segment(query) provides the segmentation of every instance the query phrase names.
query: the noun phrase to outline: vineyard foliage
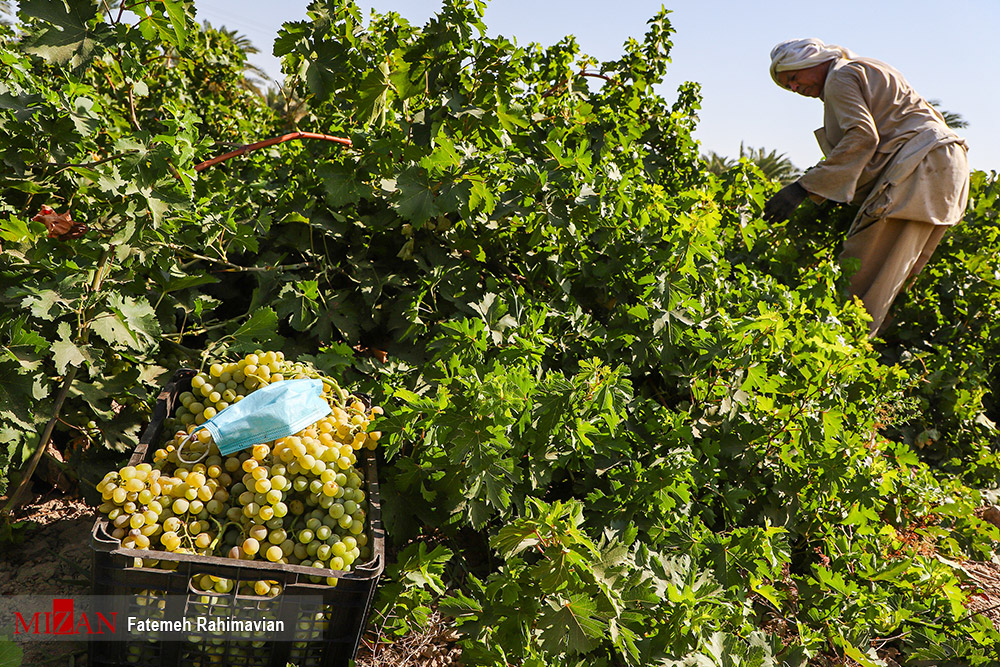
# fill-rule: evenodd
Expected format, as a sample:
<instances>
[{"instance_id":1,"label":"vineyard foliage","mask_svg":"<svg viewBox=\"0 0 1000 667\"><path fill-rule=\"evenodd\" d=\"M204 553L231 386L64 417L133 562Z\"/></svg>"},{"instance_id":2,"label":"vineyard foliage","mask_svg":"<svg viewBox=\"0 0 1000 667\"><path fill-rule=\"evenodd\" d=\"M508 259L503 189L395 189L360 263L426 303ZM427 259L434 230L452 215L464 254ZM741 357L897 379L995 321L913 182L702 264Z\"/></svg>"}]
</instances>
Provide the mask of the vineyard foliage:
<instances>
[{"instance_id":1,"label":"vineyard foliage","mask_svg":"<svg viewBox=\"0 0 1000 667\"><path fill-rule=\"evenodd\" d=\"M394 555L373 619L387 637L419 628L434 607L453 619L467 665L794 665L817 664L993 664L1000 638L990 621L967 606L977 591L960 566L965 560L990 561L1000 532L976 513L997 486L1000 227L996 176L976 172L968 215L894 309L895 324L882 339L868 342L864 310L849 297L837 254L851 211L806 205L786 224L764 225L761 204L777 187L745 159L718 178L707 173L692 139L700 97L692 82L663 98L672 30L665 10L651 18L645 35L624 43L620 59L601 63L582 54L571 36L550 47L487 36L480 0L450 0L422 27L391 13L366 17L348 0L316 0L305 21L285 23L272 48L283 59L285 104L269 105L244 82L246 60L230 35L199 24L196 5L178 0L130 3L132 15L89 0L20 0L17 27L0 27L0 129L4 166L0 189L0 478L16 477L54 417L53 444L86 486L88 462L132 448L164 373L204 358L270 347L307 359L384 406L383 512ZM347 137L352 147L318 141L288 141L196 172L195 164L234 148L296 129Z\"/></svg>"}]
</instances>

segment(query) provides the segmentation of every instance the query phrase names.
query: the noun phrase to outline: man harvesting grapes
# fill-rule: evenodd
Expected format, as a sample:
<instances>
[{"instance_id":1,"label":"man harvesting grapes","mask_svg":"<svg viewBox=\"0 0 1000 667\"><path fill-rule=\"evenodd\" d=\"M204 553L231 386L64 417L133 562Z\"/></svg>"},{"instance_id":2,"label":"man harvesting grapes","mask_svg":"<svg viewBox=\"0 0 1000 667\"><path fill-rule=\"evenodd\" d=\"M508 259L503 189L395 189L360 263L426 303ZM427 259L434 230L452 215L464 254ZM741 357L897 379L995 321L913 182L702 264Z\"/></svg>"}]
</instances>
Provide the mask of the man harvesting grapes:
<instances>
[{"instance_id":1,"label":"man harvesting grapes","mask_svg":"<svg viewBox=\"0 0 1000 667\"><path fill-rule=\"evenodd\" d=\"M873 337L883 325L890 305L906 283L923 269L948 227L957 223L964 213L968 197L969 173L966 142L947 126L942 115L911 88L899 71L877 60L859 57L847 49L811 38L780 42L771 52L770 75L779 86L804 96L820 98L824 103L824 126L815 132L825 158L796 181L784 187L765 204L764 217L768 222L784 221L805 198L855 203L861 207L847 234L841 258L859 258L861 267L850 279L850 292L861 299L873 320L868 333Z\"/></svg>"}]
</instances>

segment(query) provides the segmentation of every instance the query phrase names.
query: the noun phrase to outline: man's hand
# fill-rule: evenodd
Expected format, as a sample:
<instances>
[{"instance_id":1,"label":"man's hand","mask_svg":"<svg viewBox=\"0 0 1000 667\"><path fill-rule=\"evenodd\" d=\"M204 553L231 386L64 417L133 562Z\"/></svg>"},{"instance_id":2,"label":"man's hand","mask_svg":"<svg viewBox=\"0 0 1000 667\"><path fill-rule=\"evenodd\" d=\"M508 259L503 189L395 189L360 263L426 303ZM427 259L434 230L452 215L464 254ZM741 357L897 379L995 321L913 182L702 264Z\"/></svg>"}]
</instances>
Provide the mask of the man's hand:
<instances>
[{"instance_id":1,"label":"man's hand","mask_svg":"<svg viewBox=\"0 0 1000 667\"><path fill-rule=\"evenodd\" d=\"M768 222L774 223L786 220L808 195L808 191L796 181L783 188L765 203L763 214L764 219Z\"/></svg>"}]
</instances>

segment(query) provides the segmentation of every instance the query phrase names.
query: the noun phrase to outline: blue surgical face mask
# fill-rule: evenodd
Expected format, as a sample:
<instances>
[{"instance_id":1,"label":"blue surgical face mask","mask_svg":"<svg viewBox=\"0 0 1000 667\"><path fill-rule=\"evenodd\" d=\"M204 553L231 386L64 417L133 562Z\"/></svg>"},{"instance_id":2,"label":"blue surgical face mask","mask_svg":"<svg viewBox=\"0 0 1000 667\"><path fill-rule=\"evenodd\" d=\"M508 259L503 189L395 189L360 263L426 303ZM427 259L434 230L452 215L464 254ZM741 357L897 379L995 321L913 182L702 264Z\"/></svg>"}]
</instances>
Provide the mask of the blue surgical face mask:
<instances>
[{"instance_id":1,"label":"blue surgical face mask","mask_svg":"<svg viewBox=\"0 0 1000 667\"><path fill-rule=\"evenodd\" d=\"M190 435L189 440L202 429L208 430L223 456L228 455L259 443L265 443L295 434L332 412L330 405L322 396L322 381L318 379L296 379L276 382L254 391L205 422ZM196 463L182 458L179 448L178 457L183 463Z\"/></svg>"}]
</instances>

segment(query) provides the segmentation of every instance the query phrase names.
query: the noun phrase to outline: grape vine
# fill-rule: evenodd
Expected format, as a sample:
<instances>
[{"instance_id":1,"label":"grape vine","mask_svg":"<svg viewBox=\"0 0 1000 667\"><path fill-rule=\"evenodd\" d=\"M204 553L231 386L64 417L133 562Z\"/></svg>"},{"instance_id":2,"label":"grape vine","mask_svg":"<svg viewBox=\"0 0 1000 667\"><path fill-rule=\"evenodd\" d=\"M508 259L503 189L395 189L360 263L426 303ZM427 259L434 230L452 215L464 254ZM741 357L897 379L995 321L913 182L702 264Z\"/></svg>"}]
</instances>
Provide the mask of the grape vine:
<instances>
[{"instance_id":1,"label":"grape vine","mask_svg":"<svg viewBox=\"0 0 1000 667\"><path fill-rule=\"evenodd\" d=\"M386 407L378 422L384 519L393 556L373 620L388 638L420 627L433 610L448 614L468 665L784 665L993 664L1000 634L974 604L980 593L960 563L992 561L1000 533L980 508L997 501L998 211L996 174L974 173L970 209L893 312L897 324L880 340L868 341L864 310L849 297L835 250L851 211L805 205L788 223L766 226L759 213L774 184L746 161L717 177L707 174L692 136L700 98L693 82L664 97L672 28L664 10L611 61L583 55L572 36L548 47L488 34L480 0L450 0L422 27L389 13L367 17L349 0L315 1L306 20L286 23L273 42L286 74L281 104L270 105L244 83L245 56L227 35L197 23L197 4L170 0L130 4L144 19L134 24L88 0L21 0L17 29L0 28L0 132L6 168L0 183L0 479L17 483L51 443L86 482L86 463L96 452L132 450L157 389L176 367L202 369L178 416L177 431L211 417L259 383L312 368ZM352 453L311 442L341 431L341 421L236 459L207 458L203 472L166 456L153 465L91 479L122 538L135 544L347 565L364 547L351 527L364 502L340 461ZM211 158L301 131L345 140L275 143L199 169ZM280 349L304 367L257 354L258 349ZM227 582L208 580L202 589L223 592Z\"/></svg>"}]
</instances>

